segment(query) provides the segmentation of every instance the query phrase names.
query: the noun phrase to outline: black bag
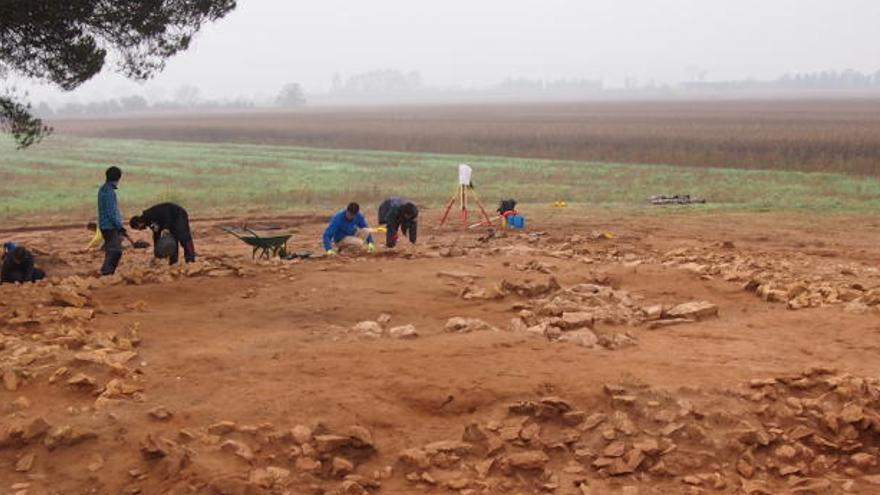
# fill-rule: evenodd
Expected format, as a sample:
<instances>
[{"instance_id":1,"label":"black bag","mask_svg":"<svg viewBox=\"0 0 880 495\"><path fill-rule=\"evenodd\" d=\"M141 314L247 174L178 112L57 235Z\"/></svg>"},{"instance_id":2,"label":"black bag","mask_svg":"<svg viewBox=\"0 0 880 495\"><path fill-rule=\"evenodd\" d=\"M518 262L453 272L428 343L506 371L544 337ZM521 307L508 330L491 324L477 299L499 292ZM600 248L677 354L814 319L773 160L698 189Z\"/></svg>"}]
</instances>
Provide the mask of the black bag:
<instances>
[{"instance_id":1,"label":"black bag","mask_svg":"<svg viewBox=\"0 0 880 495\"><path fill-rule=\"evenodd\" d=\"M514 199L505 199L500 202L497 212L502 215L509 211L514 211L517 203Z\"/></svg>"},{"instance_id":2,"label":"black bag","mask_svg":"<svg viewBox=\"0 0 880 495\"><path fill-rule=\"evenodd\" d=\"M170 258L177 249L177 239L169 232L164 232L157 241L154 247L154 253L157 258Z\"/></svg>"}]
</instances>

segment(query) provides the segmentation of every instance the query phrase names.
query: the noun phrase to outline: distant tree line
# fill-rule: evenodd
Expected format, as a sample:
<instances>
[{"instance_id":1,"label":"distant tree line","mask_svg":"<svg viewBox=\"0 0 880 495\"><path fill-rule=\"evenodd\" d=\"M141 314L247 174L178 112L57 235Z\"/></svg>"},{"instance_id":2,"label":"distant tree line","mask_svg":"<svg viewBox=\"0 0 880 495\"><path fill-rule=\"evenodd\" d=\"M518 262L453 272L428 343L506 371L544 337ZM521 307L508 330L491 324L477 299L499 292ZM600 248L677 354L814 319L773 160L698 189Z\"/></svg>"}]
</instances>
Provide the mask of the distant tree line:
<instances>
[{"instance_id":1,"label":"distant tree line","mask_svg":"<svg viewBox=\"0 0 880 495\"><path fill-rule=\"evenodd\" d=\"M284 86L274 101L259 105L254 99L242 97L234 99L202 99L200 90L194 86L185 85L176 90L173 98L151 102L142 96L136 95L93 101L87 103L69 102L54 108L44 101L33 108L33 113L41 118L56 117L68 117L107 116L158 111L192 111L237 110L251 109L259 106L266 107L290 108L306 105L306 99L300 85L296 83L289 83Z\"/></svg>"},{"instance_id":2,"label":"distant tree line","mask_svg":"<svg viewBox=\"0 0 880 495\"><path fill-rule=\"evenodd\" d=\"M396 70L375 70L352 75L344 80L340 74L335 74L329 92L331 96L341 96L398 95L412 93L422 90L424 86L420 73L412 71L406 73Z\"/></svg>"},{"instance_id":3,"label":"distant tree line","mask_svg":"<svg viewBox=\"0 0 880 495\"><path fill-rule=\"evenodd\" d=\"M829 70L816 72L788 73L774 80L749 80L706 82L691 82L682 84L685 89L704 90L781 90L814 89L829 90L836 89L840 90L851 89L880 89L880 70L873 73L865 73L854 70L848 69L843 71Z\"/></svg>"},{"instance_id":4,"label":"distant tree line","mask_svg":"<svg viewBox=\"0 0 880 495\"><path fill-rule=\"evenodd\" d=\"M602 80L568 79L550 80L519 78L509 78L497 85L495 89L508 93L531 94L554 94L558 95L571 94L590 93L602 91L604 86Z\"/></svg>"}]
</instances>

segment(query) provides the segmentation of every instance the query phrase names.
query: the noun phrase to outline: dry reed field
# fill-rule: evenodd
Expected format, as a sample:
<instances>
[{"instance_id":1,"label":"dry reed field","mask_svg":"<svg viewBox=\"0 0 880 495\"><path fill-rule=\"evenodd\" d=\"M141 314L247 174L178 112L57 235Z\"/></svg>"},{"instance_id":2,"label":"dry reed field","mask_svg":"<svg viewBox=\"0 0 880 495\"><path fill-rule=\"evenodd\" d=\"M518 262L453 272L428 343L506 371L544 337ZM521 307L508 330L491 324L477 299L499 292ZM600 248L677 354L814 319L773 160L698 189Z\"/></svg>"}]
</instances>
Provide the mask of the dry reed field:
<instances>
[{"instance_id":1,"label":"dry reed field","mask_svg":"<svg viewBox=\"0 0 880 495\"><path fill-rule=\"evenodd\" d=\"M247 113L95 120L63 120L53 122L58 133L82 136L208 142L298 145L319 148L364 149L525 157L608 162L664 164L703 167L841 172L862 175L880 175L880 100L853 100L599 103L478 105L402 107L317 108L288 113Z\"/></svg>"}]
</instances>

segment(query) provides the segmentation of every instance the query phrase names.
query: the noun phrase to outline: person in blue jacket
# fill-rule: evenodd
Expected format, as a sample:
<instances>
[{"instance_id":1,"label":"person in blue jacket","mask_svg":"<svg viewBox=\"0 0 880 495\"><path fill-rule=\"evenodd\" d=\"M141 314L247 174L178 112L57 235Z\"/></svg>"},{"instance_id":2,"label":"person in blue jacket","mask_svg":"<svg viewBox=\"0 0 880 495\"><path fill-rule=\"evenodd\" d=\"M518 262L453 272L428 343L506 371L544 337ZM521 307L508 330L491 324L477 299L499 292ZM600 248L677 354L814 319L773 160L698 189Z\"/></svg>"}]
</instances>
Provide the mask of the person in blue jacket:
<instances>
[{"instance_id":1,"label":"person in blue jacket","mask_svg":"<svg viewBox=\"0 0 880 495\"><path fill-rule=\"evenodd\" d=\"M350 248L361 249L365 247L368 252L375 252L375 245L364 215L360 211L359 203L352 202L344 209L336 213L331 219L323 235L323 246L328 255L335 255L338 251Z\"/></svg>"},{"instance_id":2,"label":"person in blue jacket","mask_svg":"<svg viewBox=\"0 0 880 495\"><path fill-rule=\"evenodd\" d=\"M119 208L116 193L117 188L122 176L121 170L115 166L111 166L105 172L105 182L99 189L97 198L98 208L98 225L104 240L104 247L105 255L101 270L101 275L110 275L115 273L123 254L122 239L127 238L131 242L123 225L123 218Z\"/></svg>"}]
</instances>

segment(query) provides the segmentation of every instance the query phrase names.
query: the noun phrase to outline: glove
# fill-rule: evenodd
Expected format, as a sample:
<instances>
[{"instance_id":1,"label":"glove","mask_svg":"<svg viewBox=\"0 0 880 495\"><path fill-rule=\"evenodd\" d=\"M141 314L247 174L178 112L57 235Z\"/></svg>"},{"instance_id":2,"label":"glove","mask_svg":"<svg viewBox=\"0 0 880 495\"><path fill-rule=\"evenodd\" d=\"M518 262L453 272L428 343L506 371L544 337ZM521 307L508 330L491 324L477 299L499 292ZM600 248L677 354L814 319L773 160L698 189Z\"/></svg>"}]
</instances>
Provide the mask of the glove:
<instances>
[{"instance_id":1,"label":"glove","mask_svg":"<svg viewBox=\"0 0 880 495\"><path fill-rule=\"evenodd\" d=\"M331 250L327 250L326 253L327 256L334 256L338 253L333 249L329 249Z\"/></svg>"},{"instance_id":2,"label":"glove","mask_svg":"<svg viewBox=\"0 0 880 495\"><path fill-rule=\"evenodd\" d=\"M370 253L374 253L376 249L376 247L374 243L368 243L367 246L367 252Z\"/></svg>"}]
</instances>

